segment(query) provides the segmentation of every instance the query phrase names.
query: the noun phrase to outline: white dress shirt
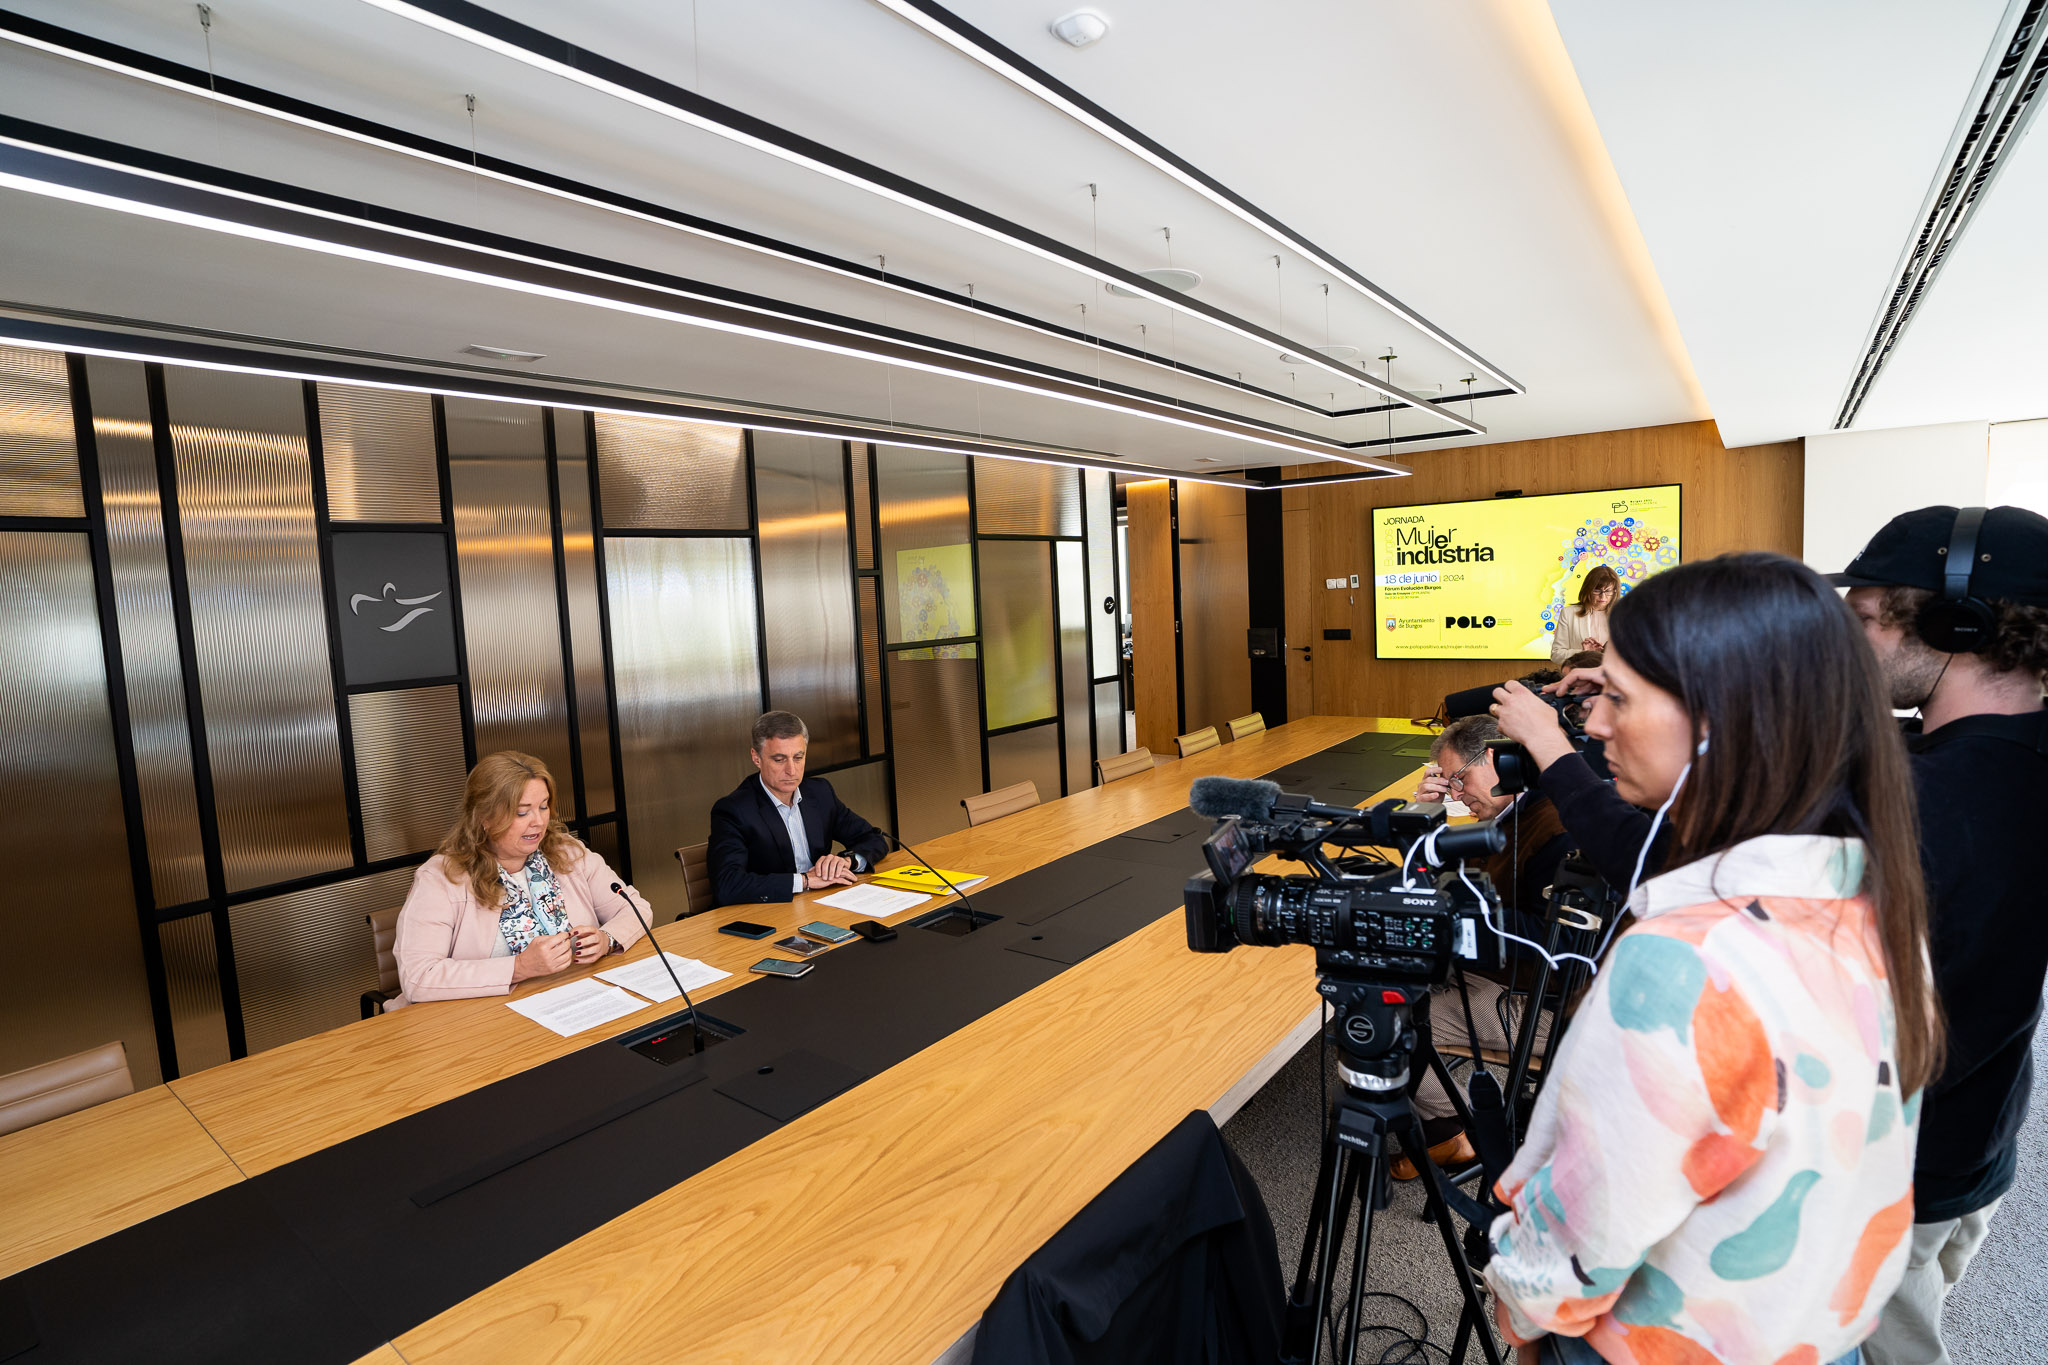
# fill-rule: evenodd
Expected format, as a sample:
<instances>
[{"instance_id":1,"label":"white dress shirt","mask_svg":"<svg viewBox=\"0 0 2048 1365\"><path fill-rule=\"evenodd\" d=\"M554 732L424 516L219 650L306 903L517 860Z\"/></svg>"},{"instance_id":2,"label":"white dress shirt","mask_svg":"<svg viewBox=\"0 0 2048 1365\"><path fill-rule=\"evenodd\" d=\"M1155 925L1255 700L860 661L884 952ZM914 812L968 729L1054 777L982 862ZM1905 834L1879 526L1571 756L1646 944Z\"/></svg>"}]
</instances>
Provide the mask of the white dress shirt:
<instances>
[{"instance_id":1,"label":"white dress shirt","mask_svg":"<svg viewBox=\"0 0 2048 1365\"><path fill-rule=\"evenodd\" d=\"M800 894L806 890L805 875L815 862L809 848L807 832L800 809L803 799L800 787L785 804L766 783L764 778L758 778L773 807L785 826L790 842L797 871L793 880L793 893ZM857 872L866 871L865 860L857 855L850 855L850 861Z\"/></svg>"}]
</instances>

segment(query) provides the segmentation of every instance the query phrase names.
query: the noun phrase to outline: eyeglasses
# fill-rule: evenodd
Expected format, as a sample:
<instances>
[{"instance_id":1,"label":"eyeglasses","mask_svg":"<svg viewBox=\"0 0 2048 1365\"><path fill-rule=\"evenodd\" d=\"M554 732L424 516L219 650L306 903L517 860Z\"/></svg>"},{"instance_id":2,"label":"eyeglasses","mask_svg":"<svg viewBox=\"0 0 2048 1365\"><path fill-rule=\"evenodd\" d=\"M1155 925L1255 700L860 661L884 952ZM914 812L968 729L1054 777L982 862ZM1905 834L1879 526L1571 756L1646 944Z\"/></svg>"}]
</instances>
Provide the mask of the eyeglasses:
<instances>
[{"instance_id":1,"label":"eyeglasses","mask_svg":"<svg viewBox=\"0 0 2048 1365\"><path fill-rule=\"evenodd\" d=\"M1486 754L1482 754L1469 761L1463 766L1454 772L1444 775L1447 788L1457 791L1462 791L1465 786L1463 775L1484 758Z\"/></svg>"}]
</instances>

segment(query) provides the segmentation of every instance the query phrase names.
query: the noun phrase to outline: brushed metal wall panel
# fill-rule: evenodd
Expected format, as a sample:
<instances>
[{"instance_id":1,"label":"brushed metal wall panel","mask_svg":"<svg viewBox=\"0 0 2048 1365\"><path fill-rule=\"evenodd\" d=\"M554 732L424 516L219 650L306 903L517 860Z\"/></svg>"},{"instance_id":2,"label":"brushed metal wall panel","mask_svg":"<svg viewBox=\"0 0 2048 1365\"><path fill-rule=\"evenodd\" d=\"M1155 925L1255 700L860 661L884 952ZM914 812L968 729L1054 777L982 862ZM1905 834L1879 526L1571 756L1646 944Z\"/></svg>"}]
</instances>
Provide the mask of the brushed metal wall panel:
<instances>
[{"instance_id":1,"label":"brushed metal wall panel","mask_svg":"<svg viewBox=\"0 0 2048 1365\"><path fill-rule=\"evenodd\" d=\"M810 729L809 762L814 767L840 764L860 757L859 702L860 680L848 546L842 443L824 438L757 432L753 448L770 706L802 715Z\"/></svg>"},{"instance_id":2,"label":"brushed metal wall panel","mask_svg":"<svg viewBox=\"0 0 2048 1365\"><path fill-rule=\"evenodd\" d=\"M1054 800L1061 794L1060 779L1059 726L1051 723L989 738L989 791L1027 780L1034 782L1042 802Z\"/></svg>"},{"instance_id":3,"label":"brushed metal wall panel","mask_svg":"<svg viewBox=\"0 0 2048 1365\"><path fill-rule=\"evenodd\" d=\"M748 539L607 537L604 548L629 830L637 884L666 919L683 906L681 875L672 850L708 837L710 805L753 770L747 756L751 723L761 711L752 552Z\"/></svg>"},{"instance_id":4,"label":"brushed metal wall panel","mask_svg":"<svg viewBox=\"0 0 2048 1365\"><path fill-rule=\"evenodd\" d=\"M1252 709L1247 639L1249 617L1246 536L1245 495L1242 489L1182 482L1179 491L1183 681L1186 729L1192 731L1246 714Z\"/></svg>"},{"instance_id":5,"label":"brushed metal wall panel","mask_svg":"<svg viewBox=\"0 0 2048 1365\"><path fill-rule=\"evenodd\" d=\"M0 810L6 810L12 848L7 891L8 923L21 934L36 922L60 932L61 947L31 954L10 977L0 1035L0 1073L18 1070L119 1039L124 1043L138 1087L159 1079L158 1056L131 880L89 543L81 532L0 532L0 721Z\"/></svg>"},{"instance_id":6,"label":"brushed metal wall panel","mask_svg":"<svg viewBox=\"0 0 2048 1365\"><path fill-rule=\"evenodd\" d=\"M875 554L870 473L871 447L865 442L851 442L850 447L852 505L856 566L860 570L875 569Z\"/></svg>"},{"instance_id":7,"label":"brushed metal wall panel","mask_svg":"<svg viewBox=\"0 0 2048 1365\"><path fill-rule=\"evenodd\" d=\"M432 849L450 829L460 812L466 775L458 690L452 685L355 694L348 698L366 857L374 861Z\"/></svg>"},{"instance_id":8,"label":"brushed metal wall panel","mask_svg":"<svg viewBox=\"0 0 2048 1365\"><path fill-rule=\"evenodd\" d=\"M84 515L72 404L65 356L56 352L0 347L0 515L78 517Z\"/></svg>"},{"instance_id":9,"label":"brushed metal wall panel","mask_svg":"<svg viewBox=\"0 0 2048 1365\"><path fill-rule=\"evenodd\" d=\"M1096 734L1096 758L1115 756L1126 751L1124 715L1119 683L1111 681L1093 684ZM1093 781L1092 767L1088 781Z\"/></svg>"},{"instance_id":10,"label":"brushed metal wall panel","mask_svg":"<svg viewBox=\"0 0 2048 1365\"><path fill-rule=\"evenodd\" d=\"M591 826L584 841L589 848L605 859L606 863L623 876L625 871L621 866L618 825L612 821ZM639 885L637 877L634 883L637 889Z\"/></svg>"},{"instance_id":11,"label":"brushed metal wall panel","mask_svg":"<svg viewBox=\"0 0 2048 1365\"><path fill-rule=\"evenodd\" d=\"M460 587L477 752L480 757L507 748L530 754L548 764L561 791L570 780L567 708L541 408L450 397L444 401L454 505Z\"/></svg>"},{"instance_id":12,"label":"brushed metal wall panel","mask_svg":"<svg viewBox=\"0 0 2048 1365\"><path fill-rule=\"evenodd\" d=\"M174 622L152 428L144 367L138 362L89 357L86 366L131 729L154 898L158 908L188 903L206 896L206 878L179 647Z\"/></svg>"},{"instance_id":13,"label":"brushed metal wall panel","mask_svg":"<svg viewBox=\"0 0 2048 1365\"><path fill-rule=\"evenodd\" d=\"M230 1060L229 1044L221 995L213 916L199 913L159 926L158 935L164 961L178 1069L183 1077Z\"/></svg>"},{"instance_id":14,"label":"brushed metal wall panel","mask_svg":"<svg viewBox=\"0 0 2048 1365\"><path fill-rule=\"evenodd\" d=\"M1033 464L1024 460L994 460L978 457L974 461L974 530L982 536L1077 536L1081 534L1081 471L1059 465Z\"/></svg>"},{"instance_id":15,"label":"brushed metal wall panel","mask_svg":"<svg viewBox=\"0 0 2048 1365\"><path fill-rule=\"evenodd\" d=\"M1060 645L1061 692L1067 779L1070 791L1084 790L1091 782L1092 746L1090 720L1092 709L1087 636L1087 587L1084 575L1084 545L1064 540L1054 545Z\"/></svg>"},{"instance_id":16,"label":"brushed metal wall panel","mask_svg":"<svg viewBox=\"0 0 2048 1365\"><path fill-rule=\"evenodd\" d=\"M610 700L605 684L600 602L596 574L590 494L586 413L558 408L554 414L563 543L576 703L585 789L585 814L607 814L616 808L612 765Z\"/></svg>"},{"instance_id":17,"label":"brushed metal wall panel","mask_svg":"<svg viewBox=\"0 0 2048 1365\"><path fill-rule=\"evenodd\" d=\"M1103 611L1104 600L1119 597L1115 568L1115 536L1112 475L1105 471L1083 471L1088 577L1088 615L1090 623L1091 676L1098 679L1116 676L1119 670L1120 652L1119 611Z\"/></svg>"},{"instance_id":18,"label":"brushed metal wall panel","mask_svg":"<svg viewBox=\"0 0 2048 1365\"><path fill-rule=\"evenodd\" d=\"M991 731L1055 716L1056 705L1054 661L1054 612L1050 541L991 541L979 542L979 561L987 724Z\"/></svg>"},{"instance_id":19,"label":"brushed metal wall panel","mask_svg":"<svg viewBox=\"0 0 2048 1365\"><path fill-rule=\"evenodd\" d=\"M295 380L166 366L165 380L198 670L227 889L252 888L345 866L352 860L322 593L301 385Z\"/></svg>"},{"instance_id":20,"label":"brushed metal wall panel","mask_svg":"<svg viewBox=\"0 0 2048 1365\"><path fill-rule=\"evenodd\" d=\"M888 656L893 741L892 764L900 837L911 843L967 827L960 800L983 791L974 646L962 646L962 657L932 657L927 649L893 653Z\"/></svg>"},{"instance_id":21,"label":"brushed metal wall panel","mask_svg":"<svg viewBox=\"0 0 2048 1365\"><path fill-rule=\"evenodd\" d=\"M442 512L430 395L422 393L325 383L317 384L317 405L331 521L442 522Z\"/></svg>"},{"instance_id":22,"label":"brushed metal wall panel","mask_svg":"<svg viewBox=\"0 0 2048 1365\"><path fill-rule=\"evenodd\" d=\"M749 528L743 432L737 428L632 415L599 413L595 418L603 522L607 528L744 531Z\"/></svg>"},{"instance_id":23,"label":"brushed metal wall panel","mask_svg":"<svg viewBox=\"0 0 2048 1365\"><path fill-rule=\"evenodd\" d=\"M826 775L840 802L878 826L893 829L889 803L889 766L887 760L878 760L858 766L842 769Z\"/></svg>"},{"instance_id":24,"label":"brushed metal wall panel","mask_svg":"<svg viewBox=\"0 0 2048 1365\"><path fill-rule=\"evenodd\" d=\"M403 904L415 869L401 867L348 881L232 906L228 914L247 1045L252 1054L360 1019L360 994L378 986L373 941L365 918L372 912Z\"/></svg>"},{"instance_id":25,"label":"brushed metal wall panel","mask_svg":"<svg viewBox=\"0 0 2048 1365\"><path fill-rule=\"evenodd\" d=\"M880 521L877 561L882 577L885 637L890 644L905 641L899 573L906 552L939 550L964 555L969 543L969 503L966 459L955 454L879 446L875 451ZM964 636L976 633L973 584L952 583L952 614Z\"/></svg>"},{"instance_id":26,"label":"brushed metal wall panel","mask_svg":"<svg viewBox=\"0 0 2048 1365\"><path fill-rule=\"evenodd\" d=\"M880 754L886 750L885 715L882 676L878 580L871 576L858 578L859 622L863 693L866 707L865 715L867 750L868 754Z\"/></svg>"}]
</instances>

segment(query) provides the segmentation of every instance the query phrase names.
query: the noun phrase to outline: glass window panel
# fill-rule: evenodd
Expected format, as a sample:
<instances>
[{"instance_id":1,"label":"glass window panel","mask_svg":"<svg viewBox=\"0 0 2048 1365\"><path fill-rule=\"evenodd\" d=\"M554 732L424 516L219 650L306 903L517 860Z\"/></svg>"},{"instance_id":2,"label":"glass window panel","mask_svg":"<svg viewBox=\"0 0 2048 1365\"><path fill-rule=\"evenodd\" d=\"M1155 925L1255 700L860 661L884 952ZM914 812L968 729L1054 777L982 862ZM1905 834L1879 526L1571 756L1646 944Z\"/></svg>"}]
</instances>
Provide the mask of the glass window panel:
<instances>
[{"instance_id":1,"label":"glass window panel","mask_svg":"<svg viewBox=\"0 0 2048 1365\"><path fill-rule=\"evenodd\" d=\"M1033 540L1007 541L980 541L987 724L991 731L1055 716L1054 634L1050 542Z\"/></svg>"},{"instance_id":2,"label":"glass window panel","mask_svg":"<svg viewBox=\"0 0 2048 1365\"><path fill-rule=\"evenodd\" d=\"M879 635L878 580L871 575L858 578L860 631L867 752L872 755L881 753L886 749L884 723L884 700L881 682L881 655Z\"/></svg>"},{"instance_id":3,"label":"glass window panel","mask_svg":"<svg viewBox=\"0 0 2048 1365\"><path fill-rule=\"evenodd\" d=\"M893 643L971 636L976 633L966 462L962 456L884 446L877 449L880 520L879 559L887 641Z\"/></svg>"},{"instance_id":4,"label":"glass window panel","mask_svg":"<svg viewBox=\"0 0 2048 1365\"><path fill-rule=\"evenodd\" d=\"M888 657L896 805L900 837L912 843L967 826L961 799L984 791L973 645L950 657L934 657L934 650L892 652Z\"/></svg>"},{"instance_id":5,"label":"glass window panel","mask_svg":"<svg viewBox=\"0 0 2048 1365\"><path fill-rule=\"evenodd\" d=\"M554 412L565 573L569 611L572 659L584 784L584 814L603 814L615 810L609 695L606 687L591 511L586 413L558 408Z\"/></svg>"},{"instance_id":6,"label":"glass window panel","mask_svg":"<svg viewBox=\"0 0 2048 1365\"><path fill-rule=\"evenodd\" d=\"M325 383L315 386L330 519L337 521L441 522L443 518L430 394Z\"/></svg>"},{"instance_id":7,"label":"glass window panel","mask_svg":"<svg viewBox=\"0 0 2048 1365\"><path fill-rule=\"evenodd\" d=\"M85 515L76 447L76 431L65 355L56 352L0 347L0 515L78 517Z\"/></svg>"},{"instance_id":8,"label":"glass window panel","mask_svg":"<svg viewBox=\"0 0 2048 1365\"><path fill-rule=\"evenodd\" d=\"M1079 542L1063 541L1055 543L1059 615L1061 695L1068 790L1079 791L1090 785L1092 750L1090 727L1092 703L1088 673L1086 585L1083 566L1084 548Z\"/></svg>"},{"instance_id":9,"label":"glass window panel","mask_svg":"<svg viewBox=\"0 0 2048 1365\"><path fill-rule=\"evenodd\" d=\"M871 823L893 829L889 798L890 780L887 760L876 761L838 770L823 775L831 784L839 800Z\"/></svg>"},{"instance_id":10,"label":"glass window panel","mask_svg":"<svg viewBox=\"0 0 2048 1365\"><path fill-rule=\"evenodd\" d=\"M978 457L974 461L976 524L978 534L1011 534L1057 536L1081 536L1082 530L1079 469L1019 460Z\"/></svg>"},{"instance_id":11,"label":"glass window panel","mask_svg":"<svg viewBox=\"0 0 2048 1365\"><path fill-rule=\"evenodd\" d=\"M809 763L816 768L860 758L859 699L860 680L846 520L844 446L836 440L776 433L756 433L754 459L770 706L800 714L810 730Z\"/></svg>"},{"instance_id":12,"label":"glass window panel","mask_svg":"<svg viewBox=\"0 0 2048 1365\"><path fill-rule=\"evenodd\" d=\"M866 443L854 442L850 444L850 474L857 569L870 570L875 569L875 554L870 469L871 447Z\"/></svg>"},{"instance_id":13,"label":"glass window panel","mask_svg":"<svg viewBox=\"0 0 2048 1365\"><path fill-rule=\"evenodd\" d=\"M1119 666L1119 630L1120 608L1116 601L1119 591L1116 583L1113 490L1113 476L1105 471L1083 471L1086 504L1088 579L1088 614L1090 622L1092 678L1115 677ZM1110 610L1104 611L1105 600L1110 601Z\"/></svg>"},{"instance_id":14,"label":"glass window panel","mask_svg":"<svg viewBox=\"0 0 2048 1365\"><path fill-rule=\"evenodd\" d=\"M1246 646L1249 619L1244 494L1241 489L1184 482L1178 484L1182 629L1182 683L1185 702L1185 733L1221 723L1251 711L1249 663Z\"/></svg>"},{"instance_id":15,"label":"glass window panel","mask_svg":"<svg viewBox=\"0 0 2048 1365\"><path fill-rule=\"evenodd\" d=\"M1033 782L1042 801L1055 800L1060 794L1060 764L1059 727L1054 723L989 737L989 790L993 791L1026 780Z\"/></svg>"},{"instance_id":16,"label":"glass window panel","mask_svg":"<svg viewBox=\"0 0 2048 1365\"><path fill-rule=\"evenodd\" d=\"M596 446L600 472L601 517L605 528L747 531L749 522L745 473L744 434L739 428L645 416L600 413L595 416Z\"/></svg>"},{"instance_id":17,"label":"glass window panel","mask_svg":"<svg viewBox=\"0 0 2048 1365\"><path fill-rule=\"evenodd\" d=\"M1096 747L1095 755L1098 759L1117 755L1126 751L1120 683L1112 681L1093 684L1094 696Z\"/></svg>"},{"instance_id":18,"label":"glass window panel","mask_svg":"<svg viewBox=\"0 0 2048 1365\"><path fill-rule=\"evenodd\" d=\"M666 921L684 905L682 875L673 850L708 838L710 806L753 770L747 756L750 726L761 710L752 550L747 538L607 537L604 549L630 844L636 883Z\"/></svg>"},{"instance_id":19,"label":"glass window panel","mask_svg":"<svg viewBox=\"0 0 2048 1365\"><path fill-rule=\"evenodd\" d=\"M252 1054L360 1019L360 996L379 985L372 937L365 918L372 913L404 904L415 870L409 865L335 884L236 905L229 909L230 929L247 1045Z\"/></svg>"}]
</instances>

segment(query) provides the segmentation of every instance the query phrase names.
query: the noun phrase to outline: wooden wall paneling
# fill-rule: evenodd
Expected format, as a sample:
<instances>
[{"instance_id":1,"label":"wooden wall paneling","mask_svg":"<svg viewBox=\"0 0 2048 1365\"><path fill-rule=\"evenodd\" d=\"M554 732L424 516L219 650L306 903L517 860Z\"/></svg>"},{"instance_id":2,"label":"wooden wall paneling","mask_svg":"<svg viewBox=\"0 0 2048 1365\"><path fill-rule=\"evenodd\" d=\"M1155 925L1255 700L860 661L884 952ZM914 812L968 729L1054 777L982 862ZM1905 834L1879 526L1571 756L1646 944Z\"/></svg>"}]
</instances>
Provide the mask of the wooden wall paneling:
<instances>
[{"instance_id":1,"label":"wooden wall paneling","mask_svg":"<svg viewBox=\"0 0 2048 1365\"><path fill-rule=\"evenodd\" d=\"M1282 491L1282 508L1285 597L1284 651L1288 716L1296 717L1314 714L1312 599L1320 580L1313 578L1313 545L1309 491L1294 489Z\"/></svg>"},{"instance_id":2,"label":"wooden wall paneling","mask_svg":"<svg viewBox=\"0 0 2048 1365\"><path fill-rule=\"evenodd\" d=\"M1308 505L1308 580L1315 665L1314 713L1429 716L1446 693L1534 670L1540 661L1488 660L1377 660L1372 629L1370 511L1380 507L1486 498L1511 487L1531 495L1677 483L1682 485L1682 551L1687 562L1733 551L1766 550L1800 556L1803 536L1803 441L1725 449L1711 420L1414 454L1412 477L1341 484L1295 492ZM1357 592L1320 589L1323 578L1358 573L1362 586ZM1351 641L1324 641L1320 632L1339 626L1353 629ZM1290 468L1289 478L1336 471L1335 465ZM1299 521L1289 522L1288 536L1295 538Z\"/></svg>"},{"instance_id":3,"label":"wooden wall paneling","mask_svg":"<svg viewBox=\"0 0 2048 1365\"><path fill-rule=\"evenodd\" d=\"M1127 485L1127 545L1131 618L1136 743L1156 754L1171 754L1178 729L1179 691L1174 590L1174 560L1176 552L1170 518L1169 484L1162 479Z\"/></svg>"},{"instance_id":4,"label":"wooden wall paneling","mask_svg":"<svg viewBox=\"0 0 2048 1365\"><path fill-rule=\"evenodd\" d=\"M1243 490L1204 483L1184 482L1179 485L1178 551L1181 575L1183 733L1220 725L1253 709L1247 635L1250 622L1247 547L1247 495Z\"/></svg>"}]
</instances>

